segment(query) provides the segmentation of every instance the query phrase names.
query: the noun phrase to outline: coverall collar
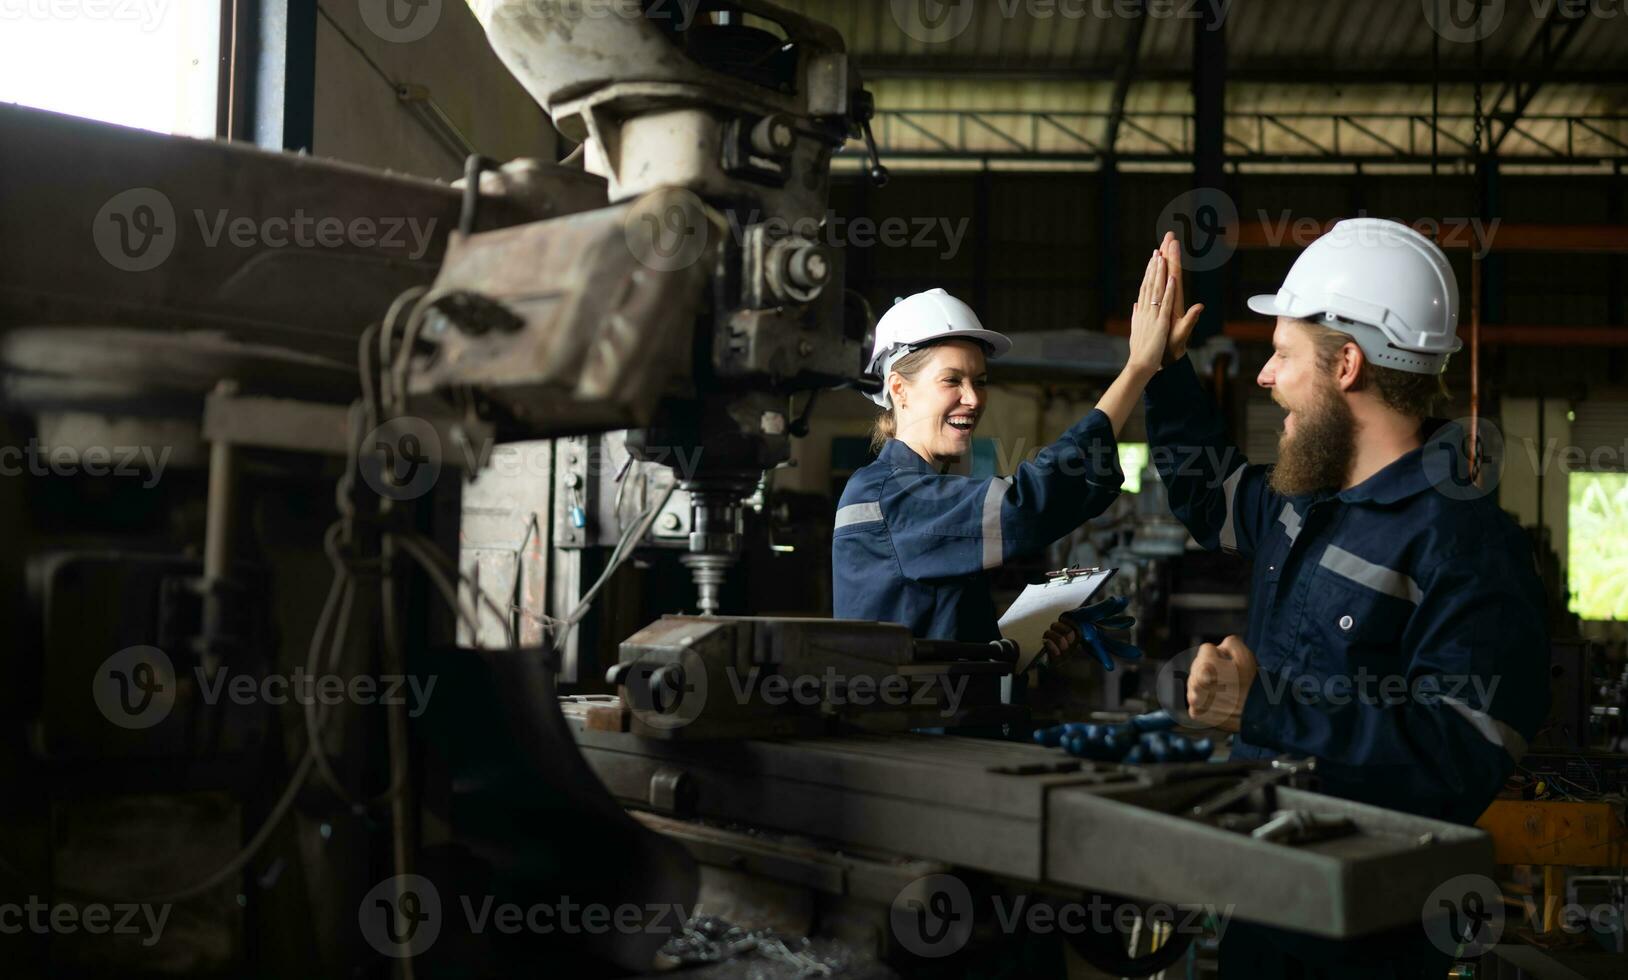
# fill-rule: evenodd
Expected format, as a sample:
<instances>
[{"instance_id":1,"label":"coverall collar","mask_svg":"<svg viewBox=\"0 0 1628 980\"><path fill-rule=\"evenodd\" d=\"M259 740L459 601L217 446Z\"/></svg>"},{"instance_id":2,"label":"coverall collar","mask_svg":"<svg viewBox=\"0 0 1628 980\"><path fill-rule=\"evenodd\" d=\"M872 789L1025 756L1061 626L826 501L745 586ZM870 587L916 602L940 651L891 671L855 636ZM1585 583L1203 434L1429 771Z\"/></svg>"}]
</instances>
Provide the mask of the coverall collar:
<instances>
[{"instance_id":1,"label":"coverall collar","mask_svg":"<svg viewBox=\"0 0 1628 980\"><path fill-rule=\"evenodd\" d=\"M927 473L938 472L904 442L896 438L887 440L878 454L878 460L897 469Z\"/></svg>"},{"instance_id":2,"label":"coverall collar","mask_svg":"<svg viewBox=\"0 0 1628 980\"><path fill-rule=\"evenodd\" d=\"M1419 494L1434 486L1423 464L1423 455L1432 437L1447 421L1429 417L1422 422L1420 430L1421 446L1404 454L1361 483L1331 496L1347 503L1373 503L1381 505L1390 505Z\"/></svg>"}]
</instances>

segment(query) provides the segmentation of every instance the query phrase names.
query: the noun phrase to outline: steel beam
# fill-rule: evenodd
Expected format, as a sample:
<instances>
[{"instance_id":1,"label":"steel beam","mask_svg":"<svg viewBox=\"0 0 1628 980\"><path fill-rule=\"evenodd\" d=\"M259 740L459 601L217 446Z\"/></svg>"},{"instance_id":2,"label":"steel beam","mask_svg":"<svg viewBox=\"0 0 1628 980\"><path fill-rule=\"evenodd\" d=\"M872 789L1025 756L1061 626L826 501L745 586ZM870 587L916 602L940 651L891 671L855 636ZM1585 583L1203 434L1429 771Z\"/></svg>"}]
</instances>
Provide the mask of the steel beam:
<instances>
[{"instance_id":1,"label":"steel beam","mask_svg":"<svg viewBox=\"0 0 1628 980\"><path fill-rule=\"evenodd\" d=\"M1628 326L1582 326L1515 324L1482 325L1481 340L1485 346L1534 347L1593 347L1628 348ZM1223 324L1222 335L1235 341L1268 343L1271 339L1275 321L1263 317L1255 320L1229 320ZM1108 322L1106 332L1111 335L1128 337L1130 333L1130 320L1115 319Z\"/></svg>"},{"instance_id":2,"label":"steel beam","mask_svg":"<svg viewBox=\"0 0 1628 980\"><path fill-rule=\"evenodd\" d=\"M1187 162L1197 150L1189 113L1169 111L1126 111L1122 103L1108 110L1056 111L992 108L938 109L884 109L878 113L881 149L890 155L929 158L992 160L1100 161L1113 152L1121 161ZM1222 140L1237 148L1227 159L1236 163L1394 163L1429 164L1432 126L1440 144L1450 148L1450 154L1438 158L1442 164L1463 165L1474 161L1473 147L1467 136L1475 118L1469 114L1446 114L1433 124L1431 117L1415 113L1264 112L1227 113ZM1534 151L1497 156L1505 163L1570 164L1594 165L1628 158L1628 114L1538 114L1525 116L1514 128ZM1158 148L1153 151L1121 152L1116 137L1127 129ZM1055 152L1042 149L1039 136L1044 127L1068 137L1068 148ZM1082 131L1097 124L1114 133L1114 145L1093 143ZM1539 122L1564 129L1560 138L1544 139L1530 128ZM1358 133L1368 142L1355 152L1341 143L1348 130ZM1332 128L1333 138L1325 144L1307 127ZM1380 132L1386 126L1406 126L1406 135ZM1269 130L1283 149L1275 151L1266 142ZM916 140L915 147L901 145L898 135ZM1028 144L1013 136L1013 132L1028 132ZM1181 135L1169 135L1175 125L1182 127ZM1418 140L1420 126L1427 138Z\"/></svg>"},{"instance_id":3,"label":"steel beam","mask_svg":"<svg viewBox=\"0 0 1628 980\"><path fill-rule=\"evenodd\" d=\"M234 138L251 139L262 148L276 150L310 150L314 132L315 75L317 0L241 0L235 23L234 53L244 59L236 81L243 82L242 122L233 119Z\"/></svg>"},{"instance_id":4,"label":"steel beam","mask_svg":"<svg viewBox=\"0 0 1628 980\"><path fill-rule=\"evenodd\" d=\"M1578 34L1586 19L1568 10L1568 5L1556 4L1540 24L1533 38L1515 66L1529 70L1516 77L1513 68L1504 86L1490 104L1487 116L1504 122L1504 130L1492 135L1491 151L1496 152L1549 78L1559 60ZM1512 92L1514 99L1513 109L1507 113L1499 113L1499 107Z\"/></svg>"},{"instance_id":5,"label":"steel beam","mask_svg":"<svg viewBox=\"0 0 1628 980\"><path fill-rule=\"evenodd\" d=\"M1012 62L1008 59L857 54L858 67L866 79L987 79L1033 81L1113 81L1121 69L1117 63L1088 64ZM1363 69L1330 68L1324 61L1276 61L1268 65L1237 65L1229 69L1229 80L1235 84L1290 84L1345 87L1367 85L1431 85L1432 72L1415 59L1402 63L1377 64ZM1545 72L1535 67L1519 66L1504 72L1504 77L1527 83L1541 78L1547 83L1585 86L1593 88L1628 85L1628 71L1620 67L1561 69ZM1191 78L1189 66L1143 64L1137 73L1144 82L1184 83ZM1472 84L1476 75L1471 68L1443 68L1442 84Z\"/></svg>"},{"instance_id":6,"label":"steel beam","mask_svg":"<svg viewBox=\"0 0 1628 980\"><path fill-rule=\"evenodd\" d=\"M1110 103L1109 115L1105 123L1102 143L1106 154L1112 155L1115 150L1120 123L1124 115L1124 107L1129 88L1136 76L1142 41L1147 21L1146 10L1146 0L1138 0L1137 13L1127 28L1122 58L1114 77L1114 88Z\"/></svg>"},{"instance_id":7,"label":"steel beam","mask_svg":"<svg viewBox=\"0 0 1628 980\"><path fill-rule=\"evenodd\" d=\"M1192 21L1194 49L1192 81L1193 103L1193 184L1195 188L1225 189L1226 131L1227 44L1225 18L1212 11ZM1200 344L1220 331L1227 298L1226 266L1215 269L1194 272L1189 278L1191 291L1187 298L1190 303L1203 303L1205 308L1192 334L1193 343Z\"/></svg>"},{"instance_id":8,"label":"steel beam","mask_svg":"<svg viewBox=\"0 0 1628 980\"><path fill-rule=\"evenodd\" d=\"M1501 222L1494 226L1489 224L1486 248L1498 252L1628 253L1628 225L1538 224ZM1317 222L1315 229L1303 223L1305 218L1293 222L1245 221L1239 224L1235 247L1242 250L1283 249L1301 249L1331 229L1339 218ZM1446 250L1475 248L1479 245L1472 227L1466 223L1439 222L1426 218L1411 223L1415 228L1438 224L1441 232L1436 241Z\"/></svg>"}]
</instances>

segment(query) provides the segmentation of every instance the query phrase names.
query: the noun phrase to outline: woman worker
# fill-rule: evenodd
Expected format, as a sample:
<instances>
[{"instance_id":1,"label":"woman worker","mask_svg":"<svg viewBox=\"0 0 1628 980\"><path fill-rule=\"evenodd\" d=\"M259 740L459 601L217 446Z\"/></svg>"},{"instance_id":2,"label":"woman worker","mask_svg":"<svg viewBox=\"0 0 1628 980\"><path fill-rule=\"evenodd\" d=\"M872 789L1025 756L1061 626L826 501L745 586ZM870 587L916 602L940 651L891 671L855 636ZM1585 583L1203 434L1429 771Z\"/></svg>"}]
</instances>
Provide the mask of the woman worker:
<instances>
[{"instance_id":1,"label":"woman worker","mask_svg":"<svg viewBox=\"0 0 1628 980\"><path fill-rule=\"evenodd\" d=\"M1148 264L1133 316L1127 365L1092 411L1009 477L977 478L947 473L949 466L967 453L986 400L986 359L1009 351L1009 338L984 328L971 308L939 288L901 300L879 322L870 369L884 380L882 391L873 397L884 410L876 422L877 459L852 475L838 504L833 545L834 616L905 624L917 638L979 643L999 639L998 619L988 580L989 570L1014 559L1031 556L1104 510L1116 499L1123 477L1118 464L1116 438L1146 384L1161 365L1180 291L1157 251ZM1181 321L1184 328L1203 308L1196 305Z\"/></svg>"}]
</instances>

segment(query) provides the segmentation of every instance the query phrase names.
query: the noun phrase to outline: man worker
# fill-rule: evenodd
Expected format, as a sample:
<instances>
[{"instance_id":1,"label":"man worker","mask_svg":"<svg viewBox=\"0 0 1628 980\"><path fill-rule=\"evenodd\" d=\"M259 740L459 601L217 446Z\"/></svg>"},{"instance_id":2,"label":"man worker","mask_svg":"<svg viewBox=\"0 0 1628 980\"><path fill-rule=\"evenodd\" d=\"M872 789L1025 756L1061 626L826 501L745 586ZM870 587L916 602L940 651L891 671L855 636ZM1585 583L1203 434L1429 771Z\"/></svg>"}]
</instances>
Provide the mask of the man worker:
<instances>
[{"instance_id":1,"label":"man worker","mask_svg":"<svg viewBox=\"0 0 1628 980\"><path fill-rule=\"evenodd\" d=\"M1530 544L1487 489L1465 481L1457 430L1429 417L1449 355L1462 347L1456 336L1459 285L1447 259L1433 242L1401 223L1365 218L1339 222L1298 257L1278 294L1252 297L1250 309L1276 318L1272 354L1256 380L1287 413L1275 468L1249 464L1232 442L1184 351L1200 306L1185 312L1180 292L1166 365L1146 387L1145 402L1150 448L1174 512L1201 546L1252 558L1247 635L1201 646L1187 678L1188 708L1197 723L1233 733L1232 759L1260 759L1283 755L1315 757L1325 793L1439 819L1471 825L1493 799L1541 724L1549 703L1545 604ZM1223 938L1221 976L1445 976L1451 957L1430 947L1420 926L1344 944L1239 923ZM1180 246L1169 234L1160 247L1179 278Z\"/></svg>"}]
</instances>

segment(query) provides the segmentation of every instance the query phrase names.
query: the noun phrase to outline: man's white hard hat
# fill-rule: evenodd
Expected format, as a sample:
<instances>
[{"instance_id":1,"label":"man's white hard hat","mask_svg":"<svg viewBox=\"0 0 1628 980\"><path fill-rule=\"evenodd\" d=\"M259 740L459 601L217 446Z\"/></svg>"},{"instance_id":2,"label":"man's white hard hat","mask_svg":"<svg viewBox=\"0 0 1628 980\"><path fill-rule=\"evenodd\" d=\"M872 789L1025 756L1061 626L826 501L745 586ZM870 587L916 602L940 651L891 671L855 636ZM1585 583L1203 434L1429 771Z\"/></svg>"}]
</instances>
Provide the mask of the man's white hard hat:
<instances>
[{"instance_id":1,"label":"man's white hard hat","mask_svg":"<svg viewBox=\"0 0 1628 980\"><path fill-rule=\"evenodd\" d=\"M1309 320L1350 335L1371 363L1419 374L1441 374L1450 355L1463 347L1456 335L1459 300L1457 279L1445 255L1435 243L1407 225L1383 219L1363 218L1343 220L1301 252L1277 294L1252 296L1247 305L1256 313Z\"/></svg>"},{"instance_id":2,"label":"man's white hard hat","mask_svg":"<svg viewBox=\"0 0 1628 980\"><path fill-rule=\"evenodd\" d=\"M1011 341L1003 334L985 329L975 312L965 303L939 287L901 299L881 317L876 329L875 342L868 366L869 372L881 376L884 390L870 396L879 406L891 407L886 381L895 362L912 351L933 343L949 340L970 340L980 342L989 358L999 357L1011 349Z\"/></svg>"}]
</instances>

